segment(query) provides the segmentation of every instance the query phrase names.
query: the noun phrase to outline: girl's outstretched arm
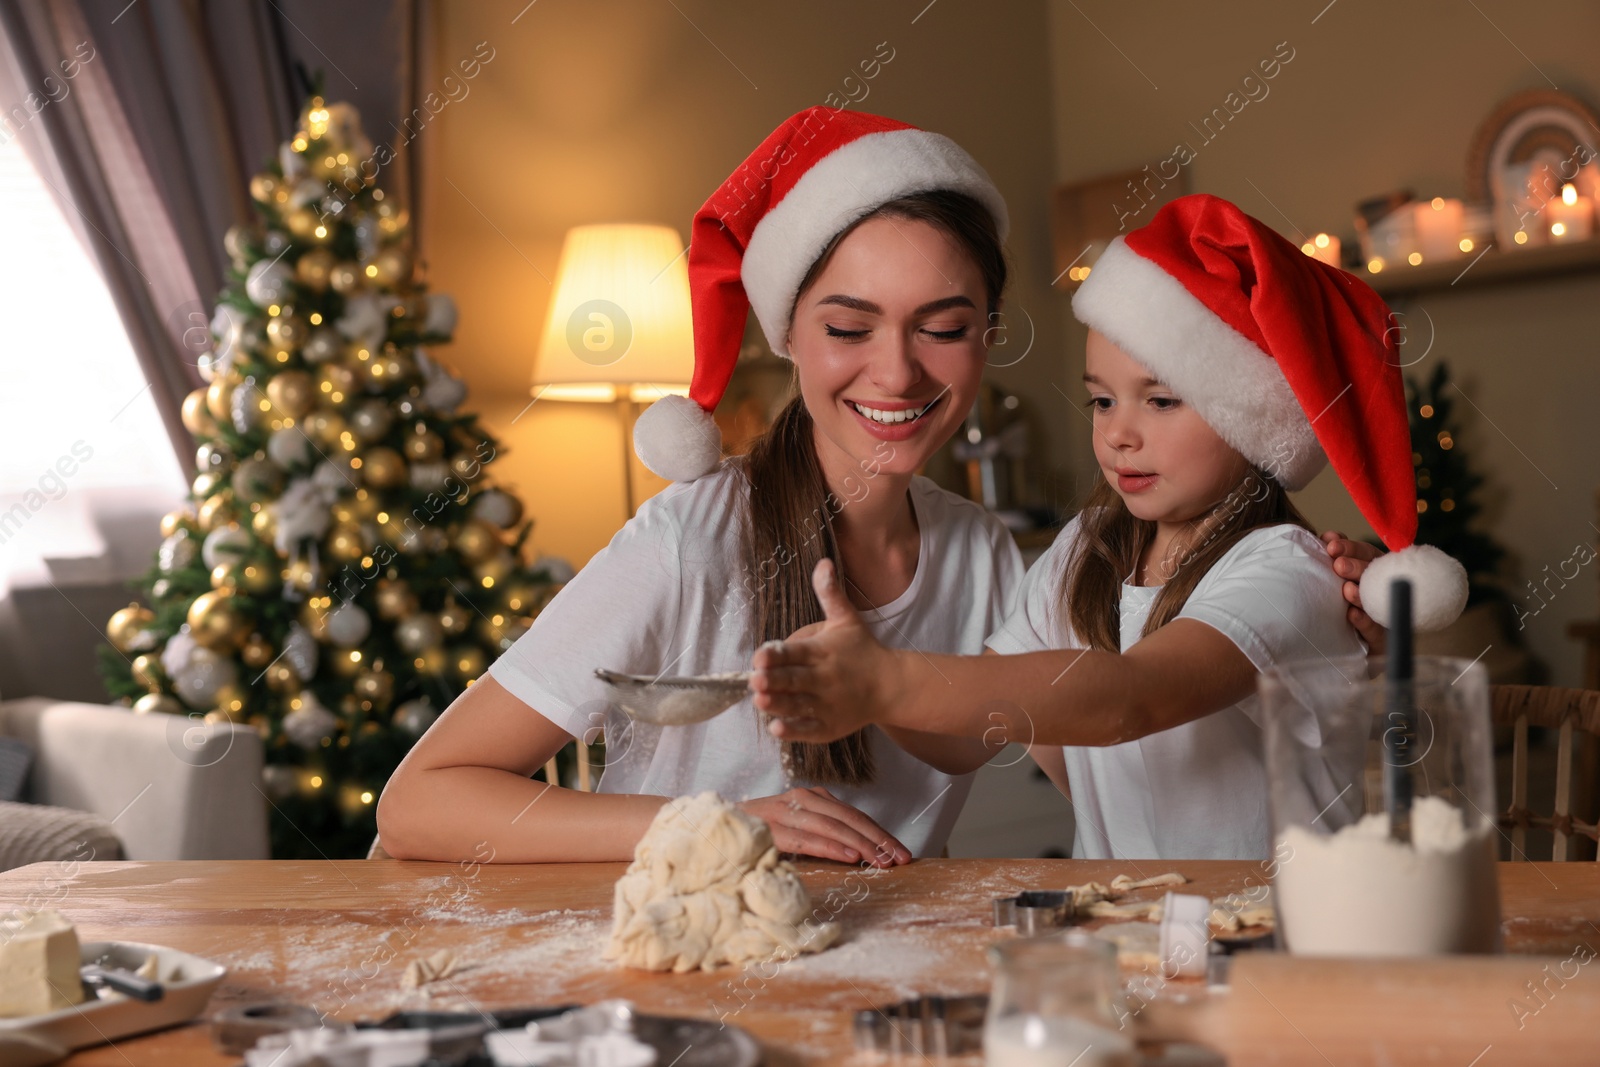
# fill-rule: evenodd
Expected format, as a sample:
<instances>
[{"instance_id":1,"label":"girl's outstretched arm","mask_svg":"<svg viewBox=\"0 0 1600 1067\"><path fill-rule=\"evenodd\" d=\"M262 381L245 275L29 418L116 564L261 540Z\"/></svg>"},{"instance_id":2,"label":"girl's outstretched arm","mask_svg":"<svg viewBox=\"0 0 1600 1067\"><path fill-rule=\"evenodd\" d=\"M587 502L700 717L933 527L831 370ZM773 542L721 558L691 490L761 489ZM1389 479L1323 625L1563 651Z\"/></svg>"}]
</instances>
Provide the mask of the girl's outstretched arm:
<instances>
[{"instance_id":1,"label":"girl's outstretched arm","mask_svg":"<svg viewBox=\"0 0 1600 1067\"><path fill-rule=\"evenodd\" d=\"M819 742L843 736L870 723L968 737L1003 737L1023 743L1094 746L1122 743L1190 722L1243 700L1255 690L1256 668L1234 642L1206 623L1180 618L1144 639L1126 653L1068 650L1001 656L953 656L887 649L876 641L837 586L831 562L824 560L814 574L814 585L828 620L814 636L758 649L754 662L755 706L776 716L769 728L779 738ZM996 712L997 695L1017 710Z\"/></svg>"},{"instance_id":2,"label":"girl's outstretched arm","mask_svg":"<svg viewBox=\"0 0 1600 1067\"><path fill-rule=\"evenodd\" d=\"M573 738L486 675L459 697L414 747L387 783L377 809L379 835L385 850L396 858L452 861L553 862L628 860L658 810L670 797L584 792L534 781L529 776ZM822 789L794 789L779 796L747 800L739 806L768 821L780 851L852 863L864 861L886 866L911 860L910 852L869 817Z\"/></svg>"}]
</instances>

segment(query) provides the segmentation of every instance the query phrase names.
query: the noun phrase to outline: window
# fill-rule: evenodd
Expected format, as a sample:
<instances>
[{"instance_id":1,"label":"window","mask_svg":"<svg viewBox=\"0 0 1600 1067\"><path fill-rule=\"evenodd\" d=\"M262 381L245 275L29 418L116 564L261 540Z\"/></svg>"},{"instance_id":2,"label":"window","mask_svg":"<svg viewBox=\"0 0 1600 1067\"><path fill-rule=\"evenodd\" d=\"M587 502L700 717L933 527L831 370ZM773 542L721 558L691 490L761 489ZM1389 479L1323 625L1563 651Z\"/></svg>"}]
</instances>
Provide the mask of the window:
<instances>
[{"instance_id":1,"label":"window","mask_svg":"<svg viewBox=\"0 0 1600 1067\"><path fill-rule=\"evenodd\" d=\"M185 483L147 385L101 276L21 146L12 140L0 145L0 585L24 555L43 559L63 551L73 556L105 549L92 521L96 496L148 490L152 500L176 501Z\"/></svg>"}]
</instances>

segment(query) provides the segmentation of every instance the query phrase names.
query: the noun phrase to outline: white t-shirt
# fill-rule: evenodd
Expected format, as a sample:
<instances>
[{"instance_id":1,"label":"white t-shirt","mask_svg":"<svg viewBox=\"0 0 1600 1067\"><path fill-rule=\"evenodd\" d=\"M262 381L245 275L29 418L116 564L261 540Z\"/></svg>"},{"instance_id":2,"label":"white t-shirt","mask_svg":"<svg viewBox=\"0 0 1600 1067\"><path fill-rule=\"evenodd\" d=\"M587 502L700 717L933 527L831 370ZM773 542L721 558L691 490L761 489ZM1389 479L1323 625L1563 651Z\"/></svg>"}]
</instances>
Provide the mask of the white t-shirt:
<instances>
[{"instance_id":1,"label":"white t-shirt","mask_svg":"<svg viewBox=\"0 0 1600 1067\"><path fill-rule=\"evenodd\" d=\"M1269 856L1271 839L1262 712L1258 695L1192 722L1130 742L1106 747L1064 747L1076 821L1075 859L1255 859ZM1233 641L1259 671L1295 658L1361 654L1364 648L1347 622L1340 584L1321 541L1300 526L1276 525L1248 532L1204 575L1177 616L1206 623ZM1063 573L1080 526L1075 518L1028 572L1022 605L987 642L999 654L1086 647L1072 631L1061 596ZM1140 640L1140 631L1160 589L1123 584L1120 604L1121 648L1124 652ZM1314 720L1295 728L1316 731Z\"/></svg>"},{"instance_id":2,"label":"white t-shirt","mask_svg":"<svg viewBox=\"0 0 1600 1067\"><path fill-rule=\"evenodd\" d=\"M747 569L741 544L748 486L740 463L730 461L710 477L670 486L651 499L543 610L528 631L492 665L489 672L503 687L571 735L592 741L602 727L608 750L600 791L677 797L711 789L734 801L782 792L781 751L748 698L709 722L669 728L635 723L608 701L596 667L637 674L693 675L748 670L759 637L754 611L755 569ZM933 653L980 654L985 637L1017 606L1025 568L1006 527L979 506L916 476L908 490L920 530L920 550L912 584L894 601L862 616L884 645ZM865 812L918 856L939 855L970 790L973 775L945 775L908 754L874 726L870 731L877 781L864 787L830 787L836 796ZM865 492L883 491L867 479Z\"/></svg>"}]
</instances>

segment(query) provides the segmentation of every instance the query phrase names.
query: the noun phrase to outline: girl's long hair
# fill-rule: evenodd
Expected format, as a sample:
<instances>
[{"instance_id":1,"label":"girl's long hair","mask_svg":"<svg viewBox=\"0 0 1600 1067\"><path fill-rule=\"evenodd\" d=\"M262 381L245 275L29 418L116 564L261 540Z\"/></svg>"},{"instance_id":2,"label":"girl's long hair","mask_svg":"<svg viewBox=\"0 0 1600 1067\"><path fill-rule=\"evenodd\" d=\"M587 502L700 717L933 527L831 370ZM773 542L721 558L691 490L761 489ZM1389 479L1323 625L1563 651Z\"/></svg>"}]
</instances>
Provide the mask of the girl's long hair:
<instances>
[{"instance_id":1,"label":"girl's long hair","mask_svg":"<svg viewBox=\"0 0 1600 1067\"><path fill-rule=\"evenodd\" d=\"M1121 583L1135 572L1156 531L1156 523L1133 516L1115 490L1103 478L1095 487L1080 514L1078 535L1064 572L1061 595L1072 630L1087 648L1121 652ZM1165 559L1155 561L1151 578L1163 583L1139 632L1143 638L1176 617L1203 576L1247 533L1260 527L1288 523L1312 530L1280 484L1260 470L1252 469L1225 499L1194 523L1193 530L1177 540Z\"/></svg>"},{"instance_id":2,"label":"girl's long hair","mask_svg":"<svg viewBox=\"0 0 1600 1067\"><path fill-rule=\"evenodd\" d=\"M842 588L849 579L833 531L832 518L845 505L830 494L815 452L813 420L801 396L795 395L743 460L749 484L749 507L744 535L746 587L754 596L759 642L784 639L800 628L825 618L810 583L815 565L824 558L833 560ZM954 191L932 191L889 200L836 235L810 267L797 290L796 305L823 270L840 241L867 219L884 217L925 222L945 232L960 245L978 267L987 295L988 324L996 312L1006 283L1007 267L993 218L976 199ZM858 785L872 782L876 770L865 730L830 743L784 742L785 760L794 778L824 784Z\"/></svg>"}]
</instances>

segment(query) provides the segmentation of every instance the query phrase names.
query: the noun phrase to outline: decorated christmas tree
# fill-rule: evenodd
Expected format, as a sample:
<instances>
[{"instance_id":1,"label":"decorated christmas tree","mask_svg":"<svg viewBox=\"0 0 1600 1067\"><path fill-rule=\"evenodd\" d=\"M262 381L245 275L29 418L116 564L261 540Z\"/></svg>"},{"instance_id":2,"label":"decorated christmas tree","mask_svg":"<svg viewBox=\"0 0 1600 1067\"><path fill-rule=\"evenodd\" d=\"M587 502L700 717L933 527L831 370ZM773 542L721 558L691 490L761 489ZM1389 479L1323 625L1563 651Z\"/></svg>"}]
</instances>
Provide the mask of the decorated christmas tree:
<instances>
[{"instance_id":1,"label":"decorated christmas tree","mask_svg":"<svg viewBox=\"0 0 1600 1067\"><path fill-rule=\"evenodd\" d=\"M471 415L458 414L465 386L424 348L449 341L457 319L454 303L415 281L405 211L374 182L383 157L363 135L355 109L313 97L274 164L250 180L259 224L230 229L224 241L233 266L211 322L212 346L199 367L208 385L188 395L181 414L198 445L191 504L164 517L157 563L143 581L148 607L133 604L112 616L101 658L108 688L138 712L201 716L252 724L263 736L267 763L262 790L272 802L272 850L278 858L363 855L375 833L375 799L404 754L444 708L526 629L553 589L549 571L522 562L530 526L516 497L491 486L485 473L499 449Z\"/></svg>"},{"instance_id":2,"label":"decorated christmas tree","mask_svg":"<svg viewBox=\"0 0 1600 1067\"><path fill-rule=\"evenodd\" d=\"M1407 381L1410 432L1417 483L1418 542L1437 547L1462 563L1470 579L1469 606L1505 594L1498 588L1496 575L1505 551L1490 537L1474 527L1482 509L1477 494L1484 481L1458 446L1459 421L1453 416L1454 387L1446 364L1438 361L1426 381Z\"/></svg>"}]
</instances>

